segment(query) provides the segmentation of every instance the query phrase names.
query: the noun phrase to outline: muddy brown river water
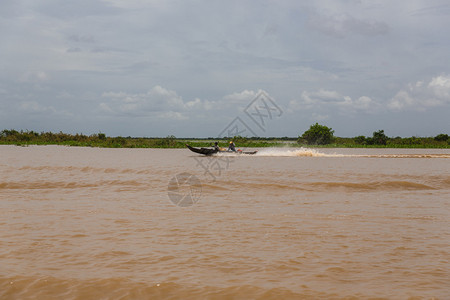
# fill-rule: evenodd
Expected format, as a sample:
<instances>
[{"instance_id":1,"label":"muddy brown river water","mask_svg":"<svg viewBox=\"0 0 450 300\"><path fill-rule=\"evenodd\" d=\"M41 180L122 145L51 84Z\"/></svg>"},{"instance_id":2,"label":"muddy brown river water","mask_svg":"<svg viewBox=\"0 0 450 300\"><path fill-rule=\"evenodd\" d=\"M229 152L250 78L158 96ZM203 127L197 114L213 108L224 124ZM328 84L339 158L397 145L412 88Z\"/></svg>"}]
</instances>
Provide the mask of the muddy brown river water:
<instances>
[{"instance_id":1,"label":"muddy brown river water","mask_svg":"<svg viewBox=\"0 0 450 300\"><path fill-rule=\"evenodd\" d=\"M449 299L450 285L450 149L262 149L255 155L204 157L183 149L110 149L52 146L0 146L0 299L318 299L366 298L389 299Z\"/></svg>"}]
</instances>

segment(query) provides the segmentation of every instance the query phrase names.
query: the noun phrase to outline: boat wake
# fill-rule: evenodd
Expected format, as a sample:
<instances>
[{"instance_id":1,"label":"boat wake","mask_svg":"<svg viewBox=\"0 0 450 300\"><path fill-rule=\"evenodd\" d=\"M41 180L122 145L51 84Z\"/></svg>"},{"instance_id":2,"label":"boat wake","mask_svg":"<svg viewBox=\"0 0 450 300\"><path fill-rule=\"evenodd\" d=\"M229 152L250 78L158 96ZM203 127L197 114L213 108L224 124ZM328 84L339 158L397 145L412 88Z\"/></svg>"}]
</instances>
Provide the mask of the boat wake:
<instances>
[{"instance_id":1,"label":"boat wake","mask_svg":"<svg viewBox=\"0 0 450 300\"><path fill-rule=\"evenodd\" d=\"M305 148L288 149L272 148L268 148L264 149L260 149L254 156L277 157L334 157L339 158L344 157L377 158L450 158L450 154L441 154L419 153L403 153L394 154L396 153L388 154L350 154L328 153L324 153L319 151L315 149Z\"/></svg>"},{"instance_id":2,"label":"boat wake","mask_svg":"<svg viewBox=\"0 0 450 300\"><path fill-rule=\"evenodd\" d=\"M375 158L450 158L450 154L381 154L379 155L349 155L347 156L356 157Z\"/></svg>"},{"instance_id":3,"label":"boat wake","mask_svg":"<svg viewBox=\"0 0 450 300\"><path fill-rule=\"evenodd\" d=\"M266 148L268 149L263 149L259 151L254 155L257 156L261 156L284 157L343 157L346 155L338 154L328 154L320 152L314 149L301 148L299 149L284 149Z\"/></svg>"}]
</instances>

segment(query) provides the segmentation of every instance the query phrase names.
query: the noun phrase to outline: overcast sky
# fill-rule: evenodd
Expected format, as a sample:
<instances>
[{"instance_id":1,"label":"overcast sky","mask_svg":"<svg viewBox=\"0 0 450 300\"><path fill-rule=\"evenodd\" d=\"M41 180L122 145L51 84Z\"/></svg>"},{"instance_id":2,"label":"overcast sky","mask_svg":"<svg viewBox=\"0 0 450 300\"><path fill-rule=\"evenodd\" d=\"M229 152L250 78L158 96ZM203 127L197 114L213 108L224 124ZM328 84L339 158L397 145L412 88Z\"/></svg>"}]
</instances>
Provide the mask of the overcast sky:
<instances>
[{"instance_id":1,"label":"overcast sky","mask_svg":"<svg viewBox=\"0 0 450 300\"><path fill-rule=\"evenodd\" d=\"M143 136L216 137L238 117L249 129L242 135L279 136L299 136L315 122L334 128L336 136L371 135L373 131L384 129L388 136L431 136L450 132L450 2L446 0L415 0L379 1L375 0L253 1L216 0L194 1L112 0L0 0L0 129L55 131L90 134L102 132L112 136ZM264 92L279 109L260 127L244 111L260 91Z\"/></svg>"}]
</instances>

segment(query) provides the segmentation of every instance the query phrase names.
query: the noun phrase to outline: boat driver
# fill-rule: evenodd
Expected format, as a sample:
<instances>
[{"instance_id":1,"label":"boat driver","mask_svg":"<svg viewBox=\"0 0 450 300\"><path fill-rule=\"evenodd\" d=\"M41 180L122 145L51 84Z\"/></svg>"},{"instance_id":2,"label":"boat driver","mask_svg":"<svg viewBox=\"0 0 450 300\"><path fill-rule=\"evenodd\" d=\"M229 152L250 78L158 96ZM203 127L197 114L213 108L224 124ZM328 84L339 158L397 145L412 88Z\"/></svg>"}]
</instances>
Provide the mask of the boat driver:
<instances>
[{"instance_id":1,"label":"boat driver","mask_svg":"<svg viewBox=\"0 0 450 300\"><path fill-rule=\"evenodd\" d=\"M227 151L236 152L235 145L233 141L230 141L229 146L227 150Z\"/></svg>"}]
</instances>

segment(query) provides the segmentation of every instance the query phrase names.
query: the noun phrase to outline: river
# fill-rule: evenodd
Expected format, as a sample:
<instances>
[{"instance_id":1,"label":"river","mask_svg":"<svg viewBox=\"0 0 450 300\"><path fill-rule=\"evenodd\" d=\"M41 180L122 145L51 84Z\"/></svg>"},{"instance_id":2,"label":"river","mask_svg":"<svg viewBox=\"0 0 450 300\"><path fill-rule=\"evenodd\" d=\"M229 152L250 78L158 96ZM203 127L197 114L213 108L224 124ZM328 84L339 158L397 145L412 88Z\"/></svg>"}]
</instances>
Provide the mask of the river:
<instances>
[{"instance_id":1,"label":"river","mask_svg":"<svg viewBox=\"0 0 450 300\"><path fill-rule=\"evenodd\" d=\"M184 149L111 149L53 146L0 146L0 299L318 299L368 298L387 299L447 299L450 287L450 149L260 149L256 155L227 155L204 157Z\"/></svg>"}]
</instances>

